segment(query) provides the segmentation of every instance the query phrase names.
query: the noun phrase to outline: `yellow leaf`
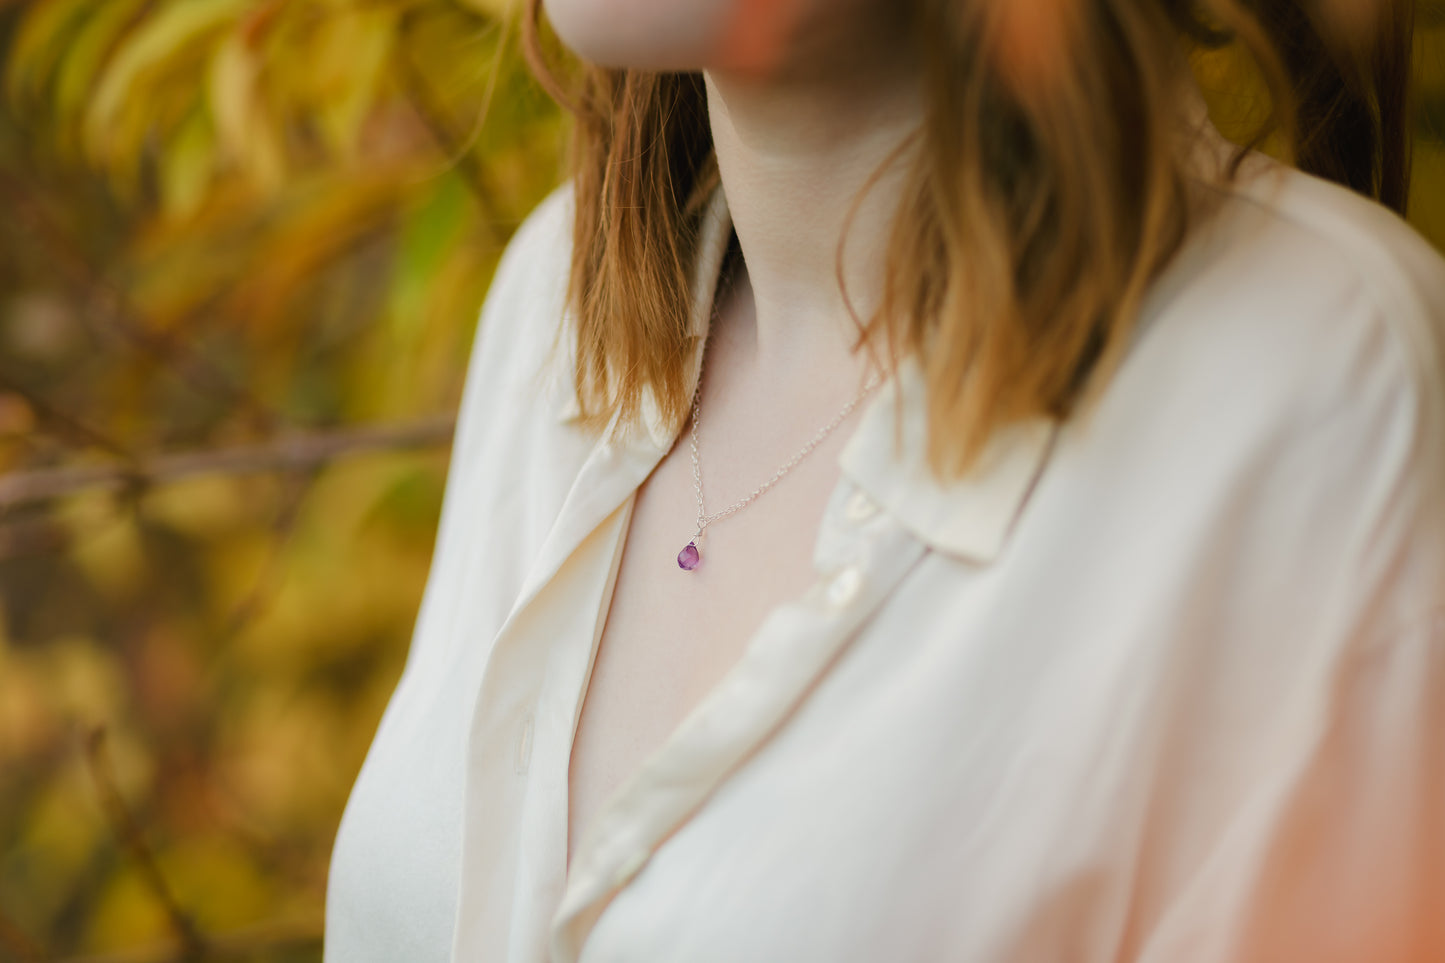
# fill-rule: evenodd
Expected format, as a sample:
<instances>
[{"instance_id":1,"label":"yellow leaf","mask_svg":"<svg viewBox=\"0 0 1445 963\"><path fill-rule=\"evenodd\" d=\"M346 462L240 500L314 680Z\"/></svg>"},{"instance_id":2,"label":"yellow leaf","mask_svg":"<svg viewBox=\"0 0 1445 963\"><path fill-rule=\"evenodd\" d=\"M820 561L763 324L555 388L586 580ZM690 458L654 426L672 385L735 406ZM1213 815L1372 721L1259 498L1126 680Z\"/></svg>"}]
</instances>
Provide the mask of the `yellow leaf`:
<instances>
[{"instance_id":1,"label":"yellow leaf","mask_svg":"<svg viewBox=\"0 0 1445 963\"><path fill-rule=\"evenodd\" d=\"M32 660L23 658L17 653L7 654L0 649L0 769L4 769L40 750L49 742L57 738L59 731L59 721L49 709L40 677L31 664Z\"/></svg>"},{"instance_id":2,"label":"yellow leaf","mask_svg":"<svg viewBox=\"0 0 1445 963\"><path fill-rule=\"evenodd\" d=\"M255 495L259 485L249 480L220 475L197 477L150 489L141 497L145 516L197 539L212 539L247 531L256 525Z\"/></svg>"},{"instance_id":3,"label":"yellow leaf","mask_svg":"<svg viewBox=\"0 0 1445 963\"><path fill-rule=\"evenodd\" d=\"M47 642L40 672L52 711L58 719L84 727L109 724L120 717L128 703L127 681L115 654L90 639L79 636L69 636Z\"/></svg>"},{"instance_id":4,"label":"yellow leaf","mask_svg":"<svg viewBox=\"0 0 1445 963\"><path fill-rule=\"evenodd\" d=\"M98 589L111 599L122 599L143 584L148 575L146 561L135 522L129 514L118 513L108 519L97 521L83 521L73 527L75 538L71 554L74 560Z\"/></svg>"},{"instance_id":5,"label":"yellow leaf","mask_svg":"<svg viewBox=\"0 0 1445 963\"><path fill-rule=\"evenodd\" d=\"M353 155L362 125L373 105L378 86L388 62L395 36L396 11L383 9L355 10L329 18L323 31L310 48L311 68L316 79L317 120L331 151L349 158Z\"/></svg>"},{"instance_id":6,"label":"yellow leaf","mask_svg":"<svg viewBox=\"0 0 1445 963\"><path fill-rule=\"evenodd\" d=\"M53 93L54 110L66 141L65 147L73 150L78 147L79 124L91 99L94 85L118 38L149 0L106 0L101 4L91 3L96 8L85 17L79 30L70 42L59 65Z\"/></svg>"},{"instance_id":7,"label":"yellow leaf","mask_svg":"<svg viewBox=\"0 0 1445 963\"><path fill-rule=\"evenodd\" d=\"M272 899L267 879L261 872L255 858L233 839L214 831L206 834L179 840L157 854L159 868L175 892L181 894L187 911L202 929L216 931L233 929L260 921L272 910Z\"/></svg>"},{"instance_id":8,"label":"yellow leaf","mask_svg":"<svg viewBox=\"0 0 1445 963\"><path fill-rule=\"evenodd\" d=\"M243 31L233 30L224 40L212 61L208 84L209 100L221 146L225 154L263 188L273 189L281 183L284 167L283 151L276 133L267 122L259 85L261 63L245 39Z\"/></svg>"},{"instance_id":9,"label":"yellow leaf","mask_svg":"<svg viewBox=\"0 0 1445 963\"><path fill-rule=\"evenodd\" d=\"M35 915L48 916L59 909L84 879L87 866L97 848L107 842L109 834L97 805L93 785L81 759L76 758L55 773L29 800L20 824L11 829L12 836L6 840L8 859L21 865L28 864L43 872L26 873L25 897Z\"/></svg>"},{"instance_id":10,"label":"yellow leaf","mask_svg":"<svg viewBox=\"0 0 1445 963\"><path fill-rule=\"evenodd\" d=\"M95 157L108 157L111 137L122 108L137 101L142 83L148 77L160 74L168 60L191 53L190 47L233 20L248 6L248 0L175 0L141 25L121 46L109 62L97 86L85 119L86 142Z\"/></svg>"},{"instance_id":11,"label":"yellow leaf","mask_svg":"<svg viewBox=\"0 0 1445 963\"><path fill-rule=\"evenodd\" d=\"M144 877L129 864L124 864L107 882L86 923L84 947L92 953L133 948L138 945L157 943L173 937L165 909Z\"/></svg>"}]
</instances>

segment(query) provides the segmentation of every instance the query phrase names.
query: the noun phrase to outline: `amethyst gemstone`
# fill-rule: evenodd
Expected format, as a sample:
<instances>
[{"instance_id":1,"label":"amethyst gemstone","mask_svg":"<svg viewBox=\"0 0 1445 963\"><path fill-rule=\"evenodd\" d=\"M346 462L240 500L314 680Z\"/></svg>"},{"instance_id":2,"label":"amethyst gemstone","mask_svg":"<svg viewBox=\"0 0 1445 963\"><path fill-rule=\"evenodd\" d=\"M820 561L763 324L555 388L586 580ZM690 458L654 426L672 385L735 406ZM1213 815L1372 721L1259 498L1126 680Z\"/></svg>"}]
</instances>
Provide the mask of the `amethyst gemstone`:
<instances>
[{"instance_id":1,"label":"amethyst gemstone","mask_svg":"<svg viewBox=\"0 0 1445 963\"><path fill-rule=\"evenodd\" d=\"M686 571L691 571L696 568L700 561L700 556L695 544L695 542L690 541L681 551L677 557L677 561L680 568Z\"/></svg>"}]
</instances>

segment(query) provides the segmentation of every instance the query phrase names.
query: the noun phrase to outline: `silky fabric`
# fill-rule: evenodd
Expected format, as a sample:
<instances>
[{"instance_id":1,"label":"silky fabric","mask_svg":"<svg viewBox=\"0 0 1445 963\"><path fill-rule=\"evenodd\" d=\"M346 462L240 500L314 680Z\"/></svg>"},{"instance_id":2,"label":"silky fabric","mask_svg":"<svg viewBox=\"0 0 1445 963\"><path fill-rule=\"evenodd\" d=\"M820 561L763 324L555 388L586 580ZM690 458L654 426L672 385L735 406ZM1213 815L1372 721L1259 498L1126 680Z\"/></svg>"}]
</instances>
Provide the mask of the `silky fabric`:
<instances>
[{"instance_id":1,"label":"silky fabric","mask_svg":"<svg viewBox=\"0 0 1445 963\"><path fill-rule=\"evenodd\" d=\"M1149 291L1127 354L1094 410L1059 426L1039 418L998 432L967 476L944 485L926 470L923 377L910 361L873 395L848 440L814 546L815 584L768 615L735 666L601 810L567 864L569 751L639 486L676 441L648 395L640 423L590 435L578 424L565 303L573 202L563 187L518 230L498 269L472 350L434 560L404 671L353 790L334 846L327 902L327 962L631 963L953 961L972 963L1416 963L1445 959L1445 260L1397 217L1347 190L1254 155ZM731 226L720 188L704 220L689 325L701 344ZM1205 119L1197 150L1218 158L1228 146Z\"/></svg>"}]
</instances>

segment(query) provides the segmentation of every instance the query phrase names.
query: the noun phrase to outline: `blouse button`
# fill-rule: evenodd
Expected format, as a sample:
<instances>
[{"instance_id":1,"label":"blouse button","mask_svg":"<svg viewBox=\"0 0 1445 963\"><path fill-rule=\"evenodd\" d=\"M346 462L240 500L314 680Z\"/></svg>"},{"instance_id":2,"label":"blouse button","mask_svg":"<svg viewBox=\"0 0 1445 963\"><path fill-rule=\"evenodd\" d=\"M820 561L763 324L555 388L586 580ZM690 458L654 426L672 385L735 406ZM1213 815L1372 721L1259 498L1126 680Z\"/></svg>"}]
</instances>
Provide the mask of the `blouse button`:
<instances>
[{"instance_id":1,"label":"blouse button","mask_svg":"<svg viewBox=\"0 0 1445 963\"><path fill-rule=\"evenodd\" d=\"M858 523L865 521L876 513L877 507L864 491L858 490L852 493L845 503L844 512L845 517L851 522Z\"/></svg>"},{"instance_id":2,"label":"blouse button","mask_svg":"<svg viewBox=\"0 0 1445 963\"><path fill-rule=\"evenodd\" d=\"M853 601L862 586L862 573L856 565L850 565L841 569L833 575L827 585L825 592L828 603L835 608L843 608Z\"/></svg>"}]
</instances>

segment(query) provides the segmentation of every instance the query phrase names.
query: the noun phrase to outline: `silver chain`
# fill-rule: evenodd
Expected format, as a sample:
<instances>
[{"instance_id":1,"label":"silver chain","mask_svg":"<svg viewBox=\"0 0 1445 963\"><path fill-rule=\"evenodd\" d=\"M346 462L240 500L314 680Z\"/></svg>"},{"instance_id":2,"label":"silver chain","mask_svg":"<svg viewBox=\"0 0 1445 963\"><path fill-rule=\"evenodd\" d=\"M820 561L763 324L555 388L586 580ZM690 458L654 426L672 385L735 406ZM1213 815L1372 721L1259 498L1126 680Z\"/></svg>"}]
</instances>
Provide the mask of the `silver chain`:
<instances>
[{"instance_id":1,"label":"silver chain","mask_svg":"<svg viewBox=\"0 0 1445 963\"><path fill-rule=\"evenodd\" d=\"M691 437L691 451L694 485L697 507L697 526L694 539L701 536L707 526L744 508L774 485L819 445L834 430L840 425L880 380L878 373L872 374L860 390L842 409L831 422L818 431L807 443L769 478L746 496L726 508L710 514L705 513L698 443L698 425L700 418L700 401L702 386L702 376L700 367L698 383L693 399Z\"/></svg>"}]
</instances>

